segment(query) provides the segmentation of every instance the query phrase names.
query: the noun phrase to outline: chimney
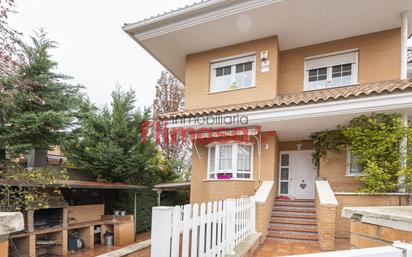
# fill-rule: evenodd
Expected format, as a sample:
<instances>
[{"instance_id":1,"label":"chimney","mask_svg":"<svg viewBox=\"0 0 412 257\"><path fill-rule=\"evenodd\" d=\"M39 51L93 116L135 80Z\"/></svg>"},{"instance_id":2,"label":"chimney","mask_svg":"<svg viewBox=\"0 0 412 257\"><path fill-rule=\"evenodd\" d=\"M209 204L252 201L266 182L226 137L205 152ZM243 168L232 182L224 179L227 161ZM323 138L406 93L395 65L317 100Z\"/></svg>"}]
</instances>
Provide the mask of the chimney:
<instances>
[{"instance_id":1,"label":"chimney","mask_svg":"<svg viewBox=\"0 0 412 257\"><path fill-rule=\"evenodd\" d=\"M48 150L46 149L34 149L32 150L31 150L29 155L28 158L27 167L30 168L43 168L47 166L47 162Z\"/></svg>"}]
</instances>

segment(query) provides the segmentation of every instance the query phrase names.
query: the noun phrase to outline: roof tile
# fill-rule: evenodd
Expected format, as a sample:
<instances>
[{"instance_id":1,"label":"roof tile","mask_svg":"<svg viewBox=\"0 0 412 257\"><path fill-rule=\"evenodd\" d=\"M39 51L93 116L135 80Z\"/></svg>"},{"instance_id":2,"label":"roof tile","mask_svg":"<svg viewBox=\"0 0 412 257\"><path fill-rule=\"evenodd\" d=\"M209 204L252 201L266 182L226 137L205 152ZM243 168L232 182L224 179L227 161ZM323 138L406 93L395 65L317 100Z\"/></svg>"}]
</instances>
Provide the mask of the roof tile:
<instances>
[{"instance_id":1,"label":"roof tile","mask_svg":"<svg viewBox=\"0 0 412 257\"><path fill-rule=\"evenodd\" d=\"M285 106L297 105L330 101L380 94L391 93L395 91L403 91L412 90L412 79L406 80L394 80L349 86L309 91L297 93L280 95L271 100L262 101L228 106L221 106L208 108L189 110L179 112L167 113L160 116L160 120L164 120L174 118L180 118L193 116L213 114L238 111L245 111L258 109L284 107Z\"/></svg>"}]
</instances>

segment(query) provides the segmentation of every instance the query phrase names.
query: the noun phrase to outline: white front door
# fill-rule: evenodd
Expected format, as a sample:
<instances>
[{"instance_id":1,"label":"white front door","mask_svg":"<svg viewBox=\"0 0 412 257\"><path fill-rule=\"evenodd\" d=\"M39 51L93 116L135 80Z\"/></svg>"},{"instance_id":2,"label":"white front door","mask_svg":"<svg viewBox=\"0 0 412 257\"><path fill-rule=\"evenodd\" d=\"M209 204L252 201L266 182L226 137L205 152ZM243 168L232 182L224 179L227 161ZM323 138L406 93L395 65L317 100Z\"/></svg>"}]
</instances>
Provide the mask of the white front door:
<instances>
[{"instance_id":1,"label":"white front door","mask_svg":"<svg viewBox=\"0 0 412 257\"><path fill-rule=\"evenodd\" d=\"M315 195L315 188L316 170L315 166L312 161L312 150L300 150L296 151L290 151L280 152L279 184L279 195L291 196L297 199L314 199Z\"/></svg>"}]
</instances>

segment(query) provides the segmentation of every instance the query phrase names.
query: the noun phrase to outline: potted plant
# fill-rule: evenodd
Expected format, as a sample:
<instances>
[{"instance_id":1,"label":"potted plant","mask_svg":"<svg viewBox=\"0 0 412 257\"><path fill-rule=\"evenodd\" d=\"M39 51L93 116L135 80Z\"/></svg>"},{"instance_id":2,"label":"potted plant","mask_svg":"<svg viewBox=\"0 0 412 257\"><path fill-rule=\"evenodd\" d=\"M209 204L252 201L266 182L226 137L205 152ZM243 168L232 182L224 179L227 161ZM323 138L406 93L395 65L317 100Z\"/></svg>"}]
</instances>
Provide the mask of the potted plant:
<instances>
[{"instance_id":1,"label":"potted plant","mask_svg":"<svg viewBox=\"0 0 412 257\"><path fill-rule=\"evenodd\" d=\"M217 179L222 180L228 180L232 178L232 173L218 173L217 175Z\"/></svg>"}]
</instances>

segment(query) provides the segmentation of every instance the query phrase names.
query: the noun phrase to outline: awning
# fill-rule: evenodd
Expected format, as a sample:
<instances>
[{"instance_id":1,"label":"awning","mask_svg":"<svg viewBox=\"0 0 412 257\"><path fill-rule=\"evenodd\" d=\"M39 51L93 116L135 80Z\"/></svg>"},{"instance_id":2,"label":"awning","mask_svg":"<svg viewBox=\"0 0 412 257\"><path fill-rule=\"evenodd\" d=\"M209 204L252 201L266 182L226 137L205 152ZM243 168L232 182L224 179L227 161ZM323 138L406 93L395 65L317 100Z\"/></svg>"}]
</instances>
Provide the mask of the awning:
<instances>
[{"instance_id":1,"label":"awning","mask_svg":"<svg viewBox=\"0 0 412 257\"><path fill-rule=\"evenodd\" d=\"M154 186L154 189L157 191L175 191L190 190L190 188L191 182L184 182L180 183L172 183L158 184Z\"/></svg>"},{"instance_id":2,"label":"awning","mask_svg":"<svg viewBox=\"0 0 412 257\"><path fill-rule=\"evenodd\" d=\"M56 180L55 184L54 185L62 187L75 188L79 188L100 189L129 189L127 190L136 189L142 189L146 188L146 186L134 185L123 183L118 183L102 182L92 181L70 180Z\"/></svg>"},{"instance_id":3,"label":"awning","mask_svg":"<svg viewBox=\"0 0 412 257\"><path fill-rule=\"evenodd\" d=\"M153 190L157 192L158 197L157 198L157 203L159 207L161 203L161 193L166 191L169 192L184 191L188 191L190 190L191 182L178 182L176 183L169 183L159 184L155 185Z\"/></svg>"},{"instance_id":4,"label":"awning","mask_svg":"<svg viewBox=\"0 0 412 257\"><path fill-rule=\"evenodd\" d=\"M200 129L194 133L191 133L191 138L199 139L218 138L230 137L241 136L254 136L260 133L260 127L242 127L244 128L223 129L212 130L212 129L208 130L204 130Z\"/></svg>"}]
</instances>

